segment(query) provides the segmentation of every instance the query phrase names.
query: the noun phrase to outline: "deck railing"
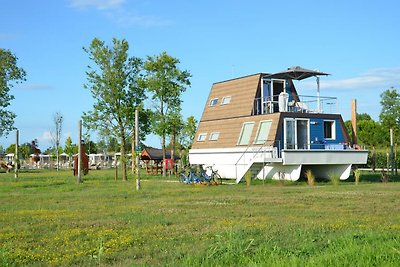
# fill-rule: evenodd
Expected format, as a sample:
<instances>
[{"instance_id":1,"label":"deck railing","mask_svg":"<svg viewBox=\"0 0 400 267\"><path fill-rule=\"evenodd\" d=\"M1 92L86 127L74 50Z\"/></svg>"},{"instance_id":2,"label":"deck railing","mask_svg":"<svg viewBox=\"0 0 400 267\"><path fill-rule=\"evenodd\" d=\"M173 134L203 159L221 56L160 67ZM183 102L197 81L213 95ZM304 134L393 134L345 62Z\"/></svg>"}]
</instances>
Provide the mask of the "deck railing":
<instances>
[{"instance_id":1,"label":"deck railing","mask_svg":"<svg viewBox=\"0 0 400 267\"><path fill-rule=\"evenodd\" d=\"M255 98L254 103L252 115L269 114L279 112L290 112L313 113L317 113L334 114L338 113L338 103L336 97L320 97L304 95L299 95L300 101L289 101L278 95L261 98Z\"/></svg>"},{"instance_id":2,"label":"deck railing","mask_svg":"<svg viewBox=\"0 0 400 267\"><path fill-rule=\"evenodd\" d=\"M239 168L241 169L245 167L257 157L262 157L264 163L268 162L268 159L275 158L281 158L281 149L280 140L265 140L262 145L256 145L252 144L248 145L235 164L236 179L239 175Z\"/></svg>"}]
</instances>

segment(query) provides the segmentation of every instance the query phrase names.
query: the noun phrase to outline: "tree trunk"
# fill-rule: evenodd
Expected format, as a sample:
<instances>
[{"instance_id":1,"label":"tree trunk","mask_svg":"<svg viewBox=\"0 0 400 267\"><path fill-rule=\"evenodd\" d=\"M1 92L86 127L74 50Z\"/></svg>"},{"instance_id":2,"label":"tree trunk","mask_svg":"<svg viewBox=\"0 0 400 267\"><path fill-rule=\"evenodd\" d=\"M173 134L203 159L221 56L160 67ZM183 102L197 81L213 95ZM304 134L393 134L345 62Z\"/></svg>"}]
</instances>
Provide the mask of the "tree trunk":
<instances>
[{"instance_id":1,"label":"tree trunk","mask_svg":"<svg viewBox=\"0 0 400 267\"><path fill-rule=\"evenodd\" d=\"M163 158L162 167L162 174L164 178L166 175L166 170L163 165L165 161L166 157L166 150L165 146L166 132L165 127L166 127L165 123L164 110L164 106L163 97L161 97L160 106L161 120L162 128L163 126L162 133L162 139L161 141Z\"/></svg>"},{"instance_id":2,"label":"tree trunk","mask_svg":"<svg viewBox=\"0 0 400 267\"><path fill-rule=\"evenodd\" d=\"M123 129L123 127L120 127L121 134L120 139L121 137L120 143L121 159L120 157L121 162L122 174L122 179L123 181L127 181L127 176L126 163L125 146L125 133Z\"/></svg>"},{"instance_id":3,"label":"tree trunk","mask_svg":"<svg viewBox=\"0 0 400 267\"><path fill-rule=\"evenodd\" d=\"M162 140L162 150L163 156L162 169L163 177L167 176L166 175L166 170L163 165L165 161L166 157L165 139L165 133L163 133Z\"/></svg>"},{"instance_id":4,"label":"tree trunk","mask_svg":"<svg viewBox=\"0 0 400 267\"><path fill-rule=\"evenodd\" d=\"M175 149L176 139L176 134L174 129L172 136L171 143L171 158L175 165L174 158ZM171 169L171 170L173 174L175 173L174 170L174 168Z\"/></svg>"},{"instance_id":5,"label":"tree trunk","mask_svg":"<svg viewBox=\"0 0 400 267\"><path fill-rule=\"evenodd\" d=\"M132 133L132 141L131 139L132 143L131 147L132 159L132 167L131 165L132 175L136 174L135 173L136 160L135 153L135 128L133 128Z\"/></svg>"},{"instance_id":6,"label":"tree trunk","mask_svg":"<svg viewBox=\"0 0 400 267\"><path fill-rule=\"evenodd\" d=\"M59 154L58 149L59 151L58 146L56 146L56 161L57 167L56 165L56 170L59 171Z\"/></svg>"}]
</instances>

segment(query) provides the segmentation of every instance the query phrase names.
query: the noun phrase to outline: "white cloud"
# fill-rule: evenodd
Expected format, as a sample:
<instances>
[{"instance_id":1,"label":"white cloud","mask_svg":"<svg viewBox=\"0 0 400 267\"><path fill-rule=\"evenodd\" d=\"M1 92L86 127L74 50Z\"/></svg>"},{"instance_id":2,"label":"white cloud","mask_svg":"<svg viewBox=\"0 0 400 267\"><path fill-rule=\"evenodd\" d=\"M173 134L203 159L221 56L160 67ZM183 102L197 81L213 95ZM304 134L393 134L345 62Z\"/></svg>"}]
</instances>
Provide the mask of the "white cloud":
<instances>
[{"instance_id":1,"label":"white cloud","mask_svg":"<svg viewBox=\"0 0 400 267\"><path fill-rule=\"evenodd\" d=\"M322 78L320 83L321 89L340 90L346 90L350 89L354 90L363 89L376 89L384 90L390 88L391 86L398 87L400 83L400 68L381 68L379 69L373 69L366 72L355 77L346 78L346 79L337 80L326 78ZM298 87L307 88L315 90L316 86L316 81L311 79L300 83L302 84Z\"/></svg>"},{"instance_id":2,"label":"white cloud","mask_svg":"<svg viewBox=\"0 0 400 267\"><path fill-rule=\"evenodd\" d=\"M111 17L121 26L127 27L131 26L135 26L154 27L167 26L171 24L171 22L167 20L163 20L163 19L151 16L140 16L129 13L129 12L122 11L117 14L112 14Z\"/></svg>"},{"instance_id":3,"label":"white cloud","mask_svg":"<svg viewBox=\"0 0 400 267\"><path fill-rule=\"evenodd\" d=\"M70 6L74 8L83 9L88 9L93 8L98 10L101 12L112 21L122 27L140 26L145 27L154 27L167 26L171 24L171 22L167 20L153 16L143 15L139 15L134 12L130 11L125 5L125 0L70 0Z\"/></svg>"},{"instance_id":4,"label":"white cloud","mask_svg":"<svg viewBox=\"0 0 400 267\"><path fill-rule=\"evenodd\" d=\"M52 141L52 135L50 131L44 131L40 137L38 138L39 144L43 143L47 143Z\"/></svg>"},{"instance_id":5,"label":"white cloud","mask_svg":"<svg viewBox=\"0 0 400 267\"><path fill-rule=\"evenodd\" d=\"M99 10L106 10L119 8L123 5L124 1L125 0L71 0L70 2L72 7L77 8L95 8Z\"/></svg>"},{"instance_id":6,"label":"white cloud","mask_svg":"<svg viewBox=\"0 0 400 267\"><path fill-rule=\"evenodd\" d=\"M15 85L15 89L26 90L49 90L54 88L50 85L44 84L40 84L26 83L28 84L23 83L21 84Z\"/></svg>"},{"instance_id":7,"label":"white cloud","mask_svg":"<svg viewBox=\"0 0 400 267\"><path fill-rule=\"evenodd\" d=\"M19 36L16 34L10 34L4 33L0 33L0 41L9 41L16 40Z\"/></svg>"},{"instance_id":8,"label":"white cloud","mask_svg":"<svg viewBox=\"0 0 400 267\"><path fill-rule=\"evenodd\" d=\"M128 11L124 10L115 10L117 11L107 13L108 17L122 27L138 26L149 27L158 27L167 26L171 24L171 22L157 17L151 16L140 15L136 15Z\"/></svg>"}]
</instances>

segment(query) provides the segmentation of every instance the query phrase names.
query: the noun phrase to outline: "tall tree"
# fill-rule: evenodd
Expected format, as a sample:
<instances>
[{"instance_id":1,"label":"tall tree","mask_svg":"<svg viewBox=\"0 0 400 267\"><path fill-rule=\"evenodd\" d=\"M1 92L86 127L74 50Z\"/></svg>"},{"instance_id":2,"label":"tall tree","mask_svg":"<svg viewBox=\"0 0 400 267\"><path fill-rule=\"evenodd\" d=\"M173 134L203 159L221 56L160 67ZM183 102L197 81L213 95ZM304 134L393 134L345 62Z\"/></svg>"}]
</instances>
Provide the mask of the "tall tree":
<instances>
[{"instance_id":1,"label":"tall tree","mask_svg":"<svg viewBox=\"0 0 400 267\"><path fill-rule=\"evenodd\" d=\"M94 38L89 47L83 50L89 55L89 59L94 63L94 66L88 66L86 73L88 82L83 87L90 89L95 102L93 106L93 110L84 113L83 118L85 127L98 131L102 136L106 135L115 137L119 140L122 168L122 179L127 180L125 147L127 138L134 127L134 117L135 109L142 107L145 96L145 92L143 88L138 85L138 81L141 69L142 63L141 59L128 56L129 45L126 40L118 40L114 38L111 46L106 45L104 41ZM141 111L140 128L143 133L148 131L148 118L144 115L147 111L142 108Z\"/></svg>"},{"instance_id":2,"label":"tall tree","mask_svg":"<svg viewBox=\"0 0 400 267\"><path fill-rule=\"evenodd\" d=\"M61 113L57 112L53 115L54 129L54 131L51 131L51 137L53 142L56 159L56 166L57 172L59 169L59 162L60 148L62 128L63 121L63 117Z\"/></svg>"},{"instance_id":3,"label":"tall tree","mask_svg":"<svg viewBox=\"0 0 400 267\"><path fill-rule=\"evenodd\" d=\"M176 58L170 56L165 52L160 53L162 54L153 57L149 56L144 64L144 69L146 72L144 79L145 87L150 91L155 107L153 111L152 127L154 132L161 137L161 142L163 157L164 161L166 157L166 152L165 143L166 137L169 133L168 122L168 116L180 109L181 101L181 95L190 84L189 78L192 76L188 71L183 71L178 68L180 61ZM163 176L167 175L165 169L163 169Z\"/></svg>"},{"instance_id":4,"label":"tall tree","mask_svg":"<svg viewBox=\"0 0 400 267\"><path fill-rule=\"evenodd\" d=\"M177 144L177 139L184 126L184 124L181 113L180 112L180 107L177 107L171 111L167 116L166 123L167 121L167 132L168 132L170 136L171 152L171 158L174 159L177 151L176 142Z\"/></svg>"},{"instance_id":5,"label":"tall tree","mask_svg":"<svg viewBox=\"0 0 400 267\"><path fill-rule=\"evenodd\" d=\"M385 130L385 132L389 133L389 129L392 128L396 134L395 135L399 141L400 127L400 94L393 86L389 89L384 91L381 95L381 99L380 103L382 108L379 117L382 126Z\"/></svg>"},{"instance_id":6,"label":"tall tree","mask_svg":"<svg viewBox=\"0 0 400 267\"><path fill-rule=\"evenodd\" d=\"M388 128L399 128L400 124L400 95L394 87L392 87L389 89L384 91L381 95L381 99L380 103L382 108L380 113L379 118L383 126L387 127Z\"/></svg>"},{"instance_id":7,"label":"tall tree","mask_svg":"<svg viewBox=\"0 0 400 267\"><path fill-rule=\"evenodd\" d=\"M14 96L10 94L10 90L13 86L13 83L19 83L25 81L26 73L23 69L17 66L17 58L11 51L4 49L0 48L0 119L0 136L6 135L12 130L14 129L14 120L16 116L14 113L6 109L10 105L10 101L14 99Z\"/></svg>"}]
</instances>

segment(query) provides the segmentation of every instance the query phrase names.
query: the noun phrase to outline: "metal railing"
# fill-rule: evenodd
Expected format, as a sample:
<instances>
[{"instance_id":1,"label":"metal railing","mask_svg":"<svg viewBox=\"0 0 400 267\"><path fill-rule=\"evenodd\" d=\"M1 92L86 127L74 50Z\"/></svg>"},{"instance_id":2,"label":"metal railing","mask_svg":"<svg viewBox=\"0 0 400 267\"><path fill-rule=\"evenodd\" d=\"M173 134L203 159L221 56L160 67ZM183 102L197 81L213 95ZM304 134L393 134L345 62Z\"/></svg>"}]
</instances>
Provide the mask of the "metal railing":
<instances>
[{"instance_id":1,"label":"metal railing","mask_svg":"<svg viewBox=\"0 0 400 267\"><path fill-rule=\"evenodd\" d=\"M366 146L362 145L356 145L352 146L346 143L329 143L322 141L315 141L315 142L299 144L295 143L283 143L283 145L282 149L289 150L364 150Z\"/></svg>"},{"instance_id":2,"label":"metal railing","mask_svg":"<svg viewBox=\"0 0 400 267\"><path fill-rule=\"evenodd\" d=\"M249 144L236 162L235 165L235 169L236 179L238 176L238 166L246 166L250 163L257 157L261 154L263 158L262 162L264 163L268 162L268 159L275 158L273 159L281 158L281 140L265 140L263 144L259 145L255 144Z\"/></svg>"},{"instance_id":3,"label":"metal railing","mask_svg":"<svg viewBox=\"0 0 400 267\"><path fill-rule=\"evenodd\" d=\"M280 103L279 99L279 95L274 95L261 98L256 98L254 102L252 115L269 114L278 112L282 111L289 112L314 113L334 114L338 113L338 102L336 97L320 97L318 102L318 97L314 96L303 95L299 95L300 101L294 101L294 100L281 103Z\"/></svg>"}]
</instances>

